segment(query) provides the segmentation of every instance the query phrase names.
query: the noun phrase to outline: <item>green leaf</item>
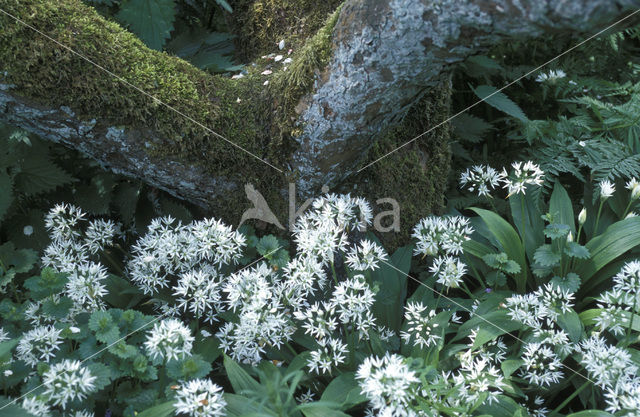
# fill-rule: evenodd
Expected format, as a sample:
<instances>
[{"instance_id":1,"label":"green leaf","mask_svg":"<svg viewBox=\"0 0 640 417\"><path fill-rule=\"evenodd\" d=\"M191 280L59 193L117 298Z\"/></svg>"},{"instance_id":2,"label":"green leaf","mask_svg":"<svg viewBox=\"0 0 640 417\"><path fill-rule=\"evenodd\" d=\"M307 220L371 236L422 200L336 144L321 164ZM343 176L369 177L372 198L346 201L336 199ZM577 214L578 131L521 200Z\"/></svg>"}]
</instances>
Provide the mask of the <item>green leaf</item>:
<instances>
[{"instance_id":1,"label":"green leaf","mask_svg":"<svg viewBox=\"0 0 640 417\"><path fill-rule=\"evenodd\" d=\"M502 92L498 92L498 89L492 86L482 85L475 88L471 87L475 94L482 100L493 107L524 122L528 121L527 117L518 105L511 100L504 94Z\"/></svg>"},{"instance_id":2,"label":"green leaf","mask_svg":"<svg viewBox=\"0 0 640 417\"><path fill-rule=\"evenodd\" d=\"M473 143L478 143L484 140L487 131L493 128L491 124L482 119L467 113L462 113L456 117L451 121L454 132L462 140Z\"/></svg>"},{"instance_id":3,"label":"green leaf","mask_svg":"<svg viewBox=\"0 0 640 417\"><path fill-rule=\"evenodd\" d=\"M501 364L501 370L502 370L505 377L507 378L510 376L518 369L524 364L524 361L520 359L507 359L509 360L504 360Z\"/></svg>"},{"instance_id":4,"label":"green leaf","mask_svg":"<svg viewBox=\"0 0 640 417\"><path fill-rule=\"evenodd\" d=\"M567 243L564 249L565 254L566 254L570 257L581 259L588 259L590 256L589 250L585 247L576 242L572 241Z\"/></svg>"},{"instance_id":5,"label":"green leaf","mask_svg":"<svg viewBox=\"0 0 640 417\"><path fill-rule=\"evenodd\" d=\"M534 258L535 262L540 265L546 267L553 267L559 264L561 259L561 255L553 250L553 246L546 244L541 246L535 251Z\"/></svg>"},{"instance_id":6,"label":"green leaf","mask_svg":"<svg viewBox=\"0 0 640 417\"><path fill-rule=\"evenodd\" d=\"M270 257L278 248L280 246L276 237L272 235L266 235L260 239L256 247L256 248L260 255L265 256L268 254Z\"/></svg>"},{"instance_id":7,"label":"green leaf","mask_svg":"<svg viewBox=\"0 0 640 417\"><path fill-rule=\"evenodd\" d=\"M122 4L120 10L116 16L118 20L129 25L130 29L137 35L152 49L161 50L165 42L170 36L175 18L176 14L174 0L129 0Z\"/></svg>"},{"instance_id":8,"label":"green leaf","mask_svg":"<svg viewBox=\"0 0 640 417\"><path fill-rule=\"evenodd\" d=\"M91 375L95 376L96 380L94 381L95 389L98 391L111 384L112 373L110 368L104 364L100 363L92 363L87 365L87 367L91 373Z\"/></svg>"},{"instance_id":9,"label":"green leaf","mask_svg":"<svg viewBox=\"0 0 640 417\"><path fill-rule=\"evenodd\" d=\"M52 162L45 156L38 156L33 158L28 158L23 161L21 165L21 172L15 175L14 181L17 188L26 195L33 195L53 190L59 186L69 183L73 180L72 176Z\"/></svg>"},{"instance_id":10,"label":"green leaf","mask_svg":"<svg viewBox=\"0 0 640 417\"><path fill-rule=\"evenodd\" d=\"M269 416L273 416L274 414L265 412L265 407L258 404L253 400L245 396L239 395L238 394L224 393L223 396L227 404L225 408L226 414L228 417Z\"/></svg>"},{"instance_id":11,"label":"green leaf","mask_svg":"<svg viewBox=\"0 0 640 417\"><path fill-rule=\"evenodd\" d=\"M519 236L512 226L505 220L497 214L490 211L478 208L470 208L481 217L490 232L501 246L500 250L506 253L508 257L518 263L522 270L514 277L518 291L525 292L527 278L525 252Z\"/></svg>"},{"instance_id":12,"label":"green leaf","mask_svg":"<svg viewBox=\"0 0 640 417\"><path fill-rule=\"evenodd\" d=\"M225 0L215 0L217 4L223 8L225 10L230 13L234 12L233 11L231 7L227 1Z\"/></svg>"},{"instance_id":13,"label":"green leaf","mask_svg":"<svg viewBox=\"0 0 640 417\"><path fill-rule=\"evenodd\" d=\"M568 417L614 417L614 415L604 411L598 410L586 410L575 413L573 413L566 416Z\"/></svg>"},{"instance_id":14,"label":"green leaf","mask_svg":"<svg viewBox=\"0 0 640 417\"><path fill-rule=\"evenodd\" d=\"M338 376L331 381L321 396L321 400L333 402L341 405L340 408L345 410L363 402L367 401L367 398L361 394L361 389L359 384L355 379L355 372L348 372Z\"/></svg>"},{"instance_id":15,"label":"green leaf","mask_svg":"<svg viewBox=\"0 0 640 417\"><path fill-rule=\"evenodd\" d=\"M88 323L89 327L95 334L97 340L104 343L114 343L120 336L119 329L113 321L112 315L105 311L94 311L91 315Z\"/></svg>"},{"instance_id":16,"label":"green leaf","mask_svg":"<svg viewBox=\"0 0 640 417\"><path fill-rule=\"evenodd\" d=\"M565 224L553 223L546 226L544 232L545 236L553 240L567 237L570 231L570 227Z\"/></svg>"},{"instance_id":17,"label":"green leaf","mask_svg":"<svg viewBox=\"0 0 640 417\"><path fill-rule=\"evenodd\" d=\"M544 243L544 225L538 205L537 194L533 191L526 194L520 194L512 195L508 200L513 221L513 224L516 228L524 244L524 248L528 259L532 259L535 249Z\"/></svg>"},{"instance_id":18,"label":"green leaf","mask_svg":"<svg viewBox=\"0 0 640 417\"><path fill-rule=\"evenodd\" d=\"M0 222L4 216L7 212L13 201L13 183L10 177L4 172L0 172Z\"/></svg>"},{"instance_id":19,"label":"green leaf","mask_svg":"<svg viewBox=\"0 0 640 417\"><path fill-rule=\"evenodd\" d=\"M573 271L581 277L583 285L582 292L590 289L588 284L590 279L601 269L611 262L631 249L640 245L640 217L635 217L616 222L607 228L604 233L592 239L585 245L591 255L589 259L577 261L575 270Z\"/></svg>"},{"instance_id":20,"label":"green leaf","mask_svg":"<svg viewBox=\"0 0 640 417\"><path fill-rule=\"evenodd\" d=\"M578 314L575 311L571 310L559 315L556 321L560 327L567 333L569 337L572 342L576 343L580 342L583 331L582 323Z\"/></svg>"},{"instance_id":21,"label":"green leaf","mask_svg":"<svg viewBox=\"0 0 640 417\"><path fill-rule=\"evenodd\" d=\"M72 300L68 297L60 297L57 301L51 298L44 300L42 307L42 312L51 317L58 319L62 319L67 317L70 310L74 304Z\"/></svg>"},{"instance_id":22,"label":"green leaf","mask_svg":"<svg viewBox=\"0 0 640 417\"><path fill-rule=\"evenodd\" d=\"M260 384L254 379L239 365L225 354L223 362L229 380L234 390L234 392L238 394L247 391L254 392L260 390Z\"/></svg>"},{"instance_id":23,"label":"green leaf","mask_svg":"<svg viewBox=\"0 0 640 417\"><path fill-rule=\"evenodd\" d=\"M0 363L5 361L6 360L10 357L10 354L14 347L18 344L20 339L16 337L16 339L9 340L2 342L0 342Z\"/></svg>"},{"instance_id":24,"label":"green leaf","mask_svg":"<svg viewBox=\"0 0 640 417\"><path fill-rule=\"evenodd\" d=\"M350 417L349 415L330 407L324 402L311 402L313 403L301 404L296 408L303 413L305 417Z\"/></svg>"},{"instance_id":25,"label":"green leaf","mask_svg":"<svg viewBox=\"0 0 640 417\"><path fill-rule=\"evenodd\" d=\"M549 282L555 285L559 288L566 291L573 293L577 292L580 287L581 283L580 277L574 273L568 273L566 277L560 277L556 276L552 278L553 279Z\"/></svg>"},{"instance_id":26,"label":"green leaf","mask_svg":"<svg viewBox=\"0 0 640 417\"><path fill-rule=\"evenodd\" d=\"M166 367L169 376L176 379L183 380L202 378L211 372L212 367L208 362L204 361L202 357L196 354L181 360L173 360L168 363Z\"/></svg>"},{"instance_id":27,"label":"green leaf","mask_svg":"<svg viewBox=\"0 0 640 417\"><path fill-rule=\"evenodd\" d=\"M549 213L556 216L555 221L558 223L568 225L573 235L576 235L575 221L572 203L570 198L567 192L558 180L554 183L554 188L549 201Z\"/></svg>"},{"instance_id":28,"label":"green leaf","mask_svg":"<svg viewBox=\"0 0 640 417\"><path fill-rule=\"evenodd\" d=\"M137 414L136 417L169 417L174 415L175 409L174 404L173 406L173 401L169 401L152 407L145 410Z\"/></svg>"},{"instance_id":29,"label":"green leaf","mask_svg":"<svg viewBox=\"0 0 640 417\"><path fill-rule=\"evenodd\" d=\"M512 332L521 328L521 324L511 319L508 315L508 310L503 308L498 310L492 310L485 313L474 313L471 318L462 324L459 328L454 340L458 340L469 335L473 329L482 329L482 334L479 340L480 345L496 338L501 335Z\"/></svg>"},{"instance_id":30,"label":"green leaf","mask_svg":"<svg viewBox=\"0 0 640 417\"><path fill-rule=\"evenodd\" d=\"M35 263L38 259L38 254L34 250L28 249L16 249L11 241L0 246L0 259L2 262L5 269L13 268L16 273L25 273L30 271Z\"/></svg>"}]
</instances>

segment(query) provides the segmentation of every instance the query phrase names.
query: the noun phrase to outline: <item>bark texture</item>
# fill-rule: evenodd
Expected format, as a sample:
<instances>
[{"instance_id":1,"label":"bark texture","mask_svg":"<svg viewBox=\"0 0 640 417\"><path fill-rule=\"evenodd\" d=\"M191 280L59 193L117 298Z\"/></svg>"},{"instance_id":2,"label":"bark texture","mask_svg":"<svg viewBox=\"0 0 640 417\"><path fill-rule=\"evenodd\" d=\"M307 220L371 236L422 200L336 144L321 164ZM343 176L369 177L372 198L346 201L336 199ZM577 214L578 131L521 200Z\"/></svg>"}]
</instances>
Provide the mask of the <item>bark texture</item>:
<instances>
[{"instance_id":1,"label":"bark texture","mask_svg":"<svg viewBox=\"0 0 640 417\"><path fill-rule=\"evenodd\" d=\"M117 172L140 178L177 196L210 208L229 206L229 191L242 190L245 182L252 182L263 194L268 187L274 200L286 196L287 182L294 180L306 196L324 184L335 184L352 174L375 142L419 100L440 100L428 112L446 116L448 103L440 94L448 88L450 66L505 39L533 37L550 32L594 32L640 5L640 0L559 0L549 1L475 0L346 0L334 15L296 51L289 71L275 74L266 88L260 72L270 64L258 59L247 77L239 81L205 74L180 59L147 49L139 40L114 23L106 21L79 0L0 0L1 8L158 98L285 172L280 172L253 158L180 115L114 79L91 64L0 12L0 119L78 149ZM447 143L444 129L439 136L424 137L424 143L434 158L416 158L446 165ZM427 210L437 208L445 177L437 171L439 186L430 185ZM443 119L430 117L431 124Z\"/></svg>"}]
</instances>

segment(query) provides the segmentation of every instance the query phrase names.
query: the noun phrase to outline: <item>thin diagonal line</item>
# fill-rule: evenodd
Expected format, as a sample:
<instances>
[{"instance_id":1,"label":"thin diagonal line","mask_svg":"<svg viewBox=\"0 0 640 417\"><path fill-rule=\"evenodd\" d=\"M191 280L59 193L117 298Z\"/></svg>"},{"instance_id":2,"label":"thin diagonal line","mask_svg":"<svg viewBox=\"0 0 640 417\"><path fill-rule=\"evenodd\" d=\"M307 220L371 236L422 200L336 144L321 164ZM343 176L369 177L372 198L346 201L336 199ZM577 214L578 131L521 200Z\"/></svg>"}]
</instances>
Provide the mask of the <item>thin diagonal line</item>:
<instances>
[{"instance_id":1,"label":"thin diagonal line","mask_svg":"<svg viewBox=\"0 0 640 417\"><path fill-rule=\"evenodd\" d=\"M119 81L159 103L178 114L199 126L214 135L240 150L250 155L271 167L272 168L284 174L284 171L276 167L267 161L261 158L239 145L235 143L189 116L167 103L159 99L151 94L132 84L126 80L81 54L25 22L0 8L0 12L1 12L28 28L69 51L115 78Z\"/></svg>"},{"instance_id":2,"label":"thin diagonal line","mask_svg":"<svg viewBox=\"0 0 640 417\"><path fill-rule=\"evenodd\" d=\"M390 267L427 288L433 292L468 312L472 316L477 317L501 331L511 336L525 345L526 342L512 333L504 329L498 325L475 313L471 310L444 294L431 287L418 279L399 269L383 259L380 260ZM565 368L578 375L590 382L595 386L597 386L596 382L579 372L561 362L560 364Z\"/></svg>"},{"instance_id":3,"label":"thin diagonal line","mask_svg":"<svg viewBox=\"0 0 640 417\"><path fill-rule=\"evenodd\" d=\"M154 318L154 319L132 331L126 335L106 346L101 349L100 350L81 360L80 363L83 363L96 356L118 343L126 339L137 332L147 327L171 313L171 311L168 311ZM42 383L20 396L0 407L0 411L12 404L13 404L45 385L46 384ZM280 246L266 254L247 265L234 272L237 273L253 265L282 248L282 246ZM196 297L191 297L188 301L192 300ZM63 370L61 374L68 371Z\"/></svg>"},{"instance_id":4,"label":"thin diagonal line","mask_svg":"<svg viewBox=\"0 0 640 417\"><path fill-rule=\"evenodd\" d=\"M626 20L638 13L640 9L638 9L625 17L617 21L581 42L577 44L553 58L497 90L480 100L470 105L469 106L417 136L393 150L373 161L357 171L358 173L399 150L409 144L414 142L435 129L441 126L495 95L537 71L575 49L579 47L613 27Z\"/></svg>"}]
</instances>

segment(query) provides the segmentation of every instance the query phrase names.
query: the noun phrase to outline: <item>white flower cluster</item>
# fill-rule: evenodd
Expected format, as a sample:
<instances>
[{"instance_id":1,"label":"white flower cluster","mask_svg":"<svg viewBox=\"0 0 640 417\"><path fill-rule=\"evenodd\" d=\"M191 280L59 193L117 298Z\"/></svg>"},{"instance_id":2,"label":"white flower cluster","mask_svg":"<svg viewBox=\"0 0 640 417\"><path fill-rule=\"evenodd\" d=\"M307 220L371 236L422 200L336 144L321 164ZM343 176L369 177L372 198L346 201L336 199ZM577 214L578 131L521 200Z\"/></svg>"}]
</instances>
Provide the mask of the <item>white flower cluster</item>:
<instances>
[{"instance_id":1,"label":"white flower cluster","mask_svg":"<svg viewBox=\"0 0 640 417\"><path fill-rule=\"evenodd\" d=\"M491 191L497 188L504 179L503 173L500 173L493 168L487 165L475 165L461 174L460 182L461 188L465 188L471 192L476 192L480 196L484 196L491 197Z\"/></svg>"},{"instance_id":2,"label":"white flower cluster","mask_svg":"<svg viewBox=\"0 0 640 417\"><path fill-rule=\"evenodd\" d=\"M224 265L229 265L238 261L242 255L242 251L246 243L244 235L215 219L206 219L185 225L171 217L155 218L149 226L146 234L136 242L132 249L133 256L127 267L129 276L134 283L147 294L152 295L157 293L160 289L169 287L173 277L199 269L209 274Z\"/></svg>"},{"instance_id":3,"label":"white flower cluster","mask_svg":"<svg viewBox=\"0 0 640 417\"><path fill-rule=\"evenodd\" d=\"M401 338L408 344L412 341L413 346L428 347L436 344L441 338L439 324L434 321L436 315L436 311L432 309L427 310L426 306L419 302L409 302L405 307L405 313L404 317L407 324L407 330L400 332Z\"/></svg>"},{"instance_id":4,"label":"white flower cluster","mask_svg":"<svg viewBox=\"0 0 640 417\"><path fill-rule=\"evenodd\" d=\"M176 391L175 395L175 399L173 404L178 414L183 414L192 417L221 417L226 415L225 411L226 403L222 395L222 388L212 382L208 379L196 379L187 382Z\"/></svg>"},{"instance_id":5,"label":"white flower cluster","mask_svg":"<svg viewBox=\"0 0 640 417\"><path fill-rule=\"evenodd\" d=\"M71 315L84 311L91 312L105 307L102 297L108 293L105 284L107 273L104 266L92 258L100 251L113 244L113 239L119 232L120 226L110 220L97 219L86 221L86 214L79 208L72 205L59 204L50 210L45 219L45 225L50 234L51 242L42 258L43 265L51 267L57 271L69 274L65 294L75 302ZM83 232L84 222L88 222Z\"/></svg>"},{"instance_id":6,"label":"white flower cluster","mask_svg":"<svg viewBox=\"0 0 640 417\"><path fill-rule=\"evenodd\" d=\"M604 390L608 412L626 416L636 416L640 407L640 376L638 376L638 367L627 350L610 345L601 337L595 335L583 341L577 350L581 355L580 363L584 366L599 387Z\"/></svg>"},{"instance_id":7,"label":"white flower cluster","mask_svg":"<svg viewBox=\"0 0 640 417\"><path fill-rule=\"evenodd\" d=\"M171 318L166 319L154 324L152 329L148 331L146 340L144 344L147 351L151 358L157 361L166 360L166 361L180 359L191 354L192 345L195 339L191 334L190 329L179 320Z\"/></svg>"},{"instance_id":8,"label":"white flower cluster","mask_svg":"<svg viewBox=\"0 0 640 417\"><path fill-rule=\"evenodd\" d=\"M502 173L504 183L503 188L508 188L508 196L521 193L525 195L527 185L541 186L543 183L544 172L540 169L539 165L535 164L531 161L528 161L523 164L522 162L516 162L512 163L512 172L508 173L505 168Z\"/></svg>"},{"instance_id":9,"label":"white flower cluster","mask_svg":"<svg viewBox=\"0 0 640 417\"><path fill-rule=\"evenodd\" d=\"M437 277L437 282L443 285L446 289L459 287L466 272L466 266L460 259L452 255L460 255L463 251L463 243L468 240L474 231L467 218L460 216L450 216L442 217L430 216L423 219L414 227L412 237L417 240L414 255L435 256L441 253L444 254L435 258L429 271Z\"/></svg>"},{"instance_id":10,"label":"white flower cluster","mask_svg":"<svg viewBox=\"0 0 640 417\"><path fill-rule=\"evenodd\" d=\"M94 383L96 379L87 368L82 366L80 362L66 359L61 362L53 365L43 374L44 395L48 397L50 402L55 406L61 406L64 410L68 402L75 400L83 400L87 395L95 390Z\"/></svg>"},{"instance_id":11,"label":"white flower cluster","mask_svg":"<svg viewBox=\"0 0 640 417\"><path fill-rule=\"evenodd\" d=\"M614 284L611 290L602 293L598 299L598 306L601 310L600 315L596 318L596 322L601 330L607 329L616 335L623 335L630 325L630 318L634 315L640 315L640 261L636 260L625 264L620 272L613 277Z\"/></svg>"},{"instance_id":12,"label":"white flower cluster","mask_svg":"<svg viewBox=\"0 0 640 417\"><path fill-rule=\"evenodd\" d=\"M57 329L53 326L38 326L22 335L16 349L16 358L23 361L31 366L35 366L40 362L48 362L55 357L57 351L62 343L61 330Z\"/></svg>"},{"instance_id":13,"label":"white flower cluster","mask_svg":"<svg viewBox=\"0 0 640 417\"><path fill-rule=\"evenodd\" d=\"M556 69L558 70L551 70L547 73L541 73L537 76L535 81L540 83L549 82L554 82L559 79L564 78L566 77L566 73L561 69Z\"/></svg>"}]
</instances>

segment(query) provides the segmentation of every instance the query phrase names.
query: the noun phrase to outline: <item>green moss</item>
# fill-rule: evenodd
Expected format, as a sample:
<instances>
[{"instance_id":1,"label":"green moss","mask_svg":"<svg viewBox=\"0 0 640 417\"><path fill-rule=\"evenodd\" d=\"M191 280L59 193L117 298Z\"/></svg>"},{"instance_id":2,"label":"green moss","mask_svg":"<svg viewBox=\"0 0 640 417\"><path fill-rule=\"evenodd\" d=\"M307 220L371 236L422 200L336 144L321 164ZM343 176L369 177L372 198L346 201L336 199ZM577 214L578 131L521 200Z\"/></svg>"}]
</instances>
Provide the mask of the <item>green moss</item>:
<instances>
[{"instance_id":1,"label":"green moss","mask_svg":"<svg viewBox=\"0 0 640 417\"><path fill-rule=\"evenodd\" d=\"M281 174L194 123L191 118L278 167L284 167L289 155L287 145L272 122L273 102L259 75L254 72L239 81L205 73L175 57L146 48L140 40L114 23L106 20L79 0L1 0L1 7L54 39L85 56L122 79L166 103L178 112L168 108L45 37L4 15L0 16L0 70L9 73L3 82L16 85L15 92L50 107L69 106L81 120L97 119L98 127L121 126L158 132L165 140L148 150L152 154L202 166L214 175L253 183L262 190L285 188L285 179Z\"/></svg>"},{"instance_id":2,"label":"green moss","mask_svg":"<svg viewBox=\"0 0 640 417\"><path fill-rule=\"evenodd\" d=\"M329 0L320 2L313 0L238 0L234 2L234 11L229 17L229 22L233 33L238 35L237 44L241 57L245 61L251 61L264 54L277 51L277 43L284 39L286 43L286 50L290 49L297 50L314 34L323 26L328 15L334 11L343 0Z\"/></svg>"},{"instance_id":3,"label":"green moss","mask_svg":"<svg viewBox=\"0 0 640 417\"><path fill-rule=\"evenodd\" d=\"M414 142L400 149L354 176L339 187L339 192L347 192L367 198L373 204L377 199L392 198L398 202L400 209L400 232L376 233L389 251L409 242L411 230L420 219L432 213L439 213L443 208L450 161L449 139L450 135L450 126L445 123ZM438 88L434 88L412 107L401 123L391 127L382 134L380 140L372 147L363 166L385 155L444 120L449 114L450 87L445 85ZM389 203L376 206L378 212L392 210ZM392 218L386 217L383 221L383 226L388 226L384 221Z\"/></svg>"}]
</instances>

